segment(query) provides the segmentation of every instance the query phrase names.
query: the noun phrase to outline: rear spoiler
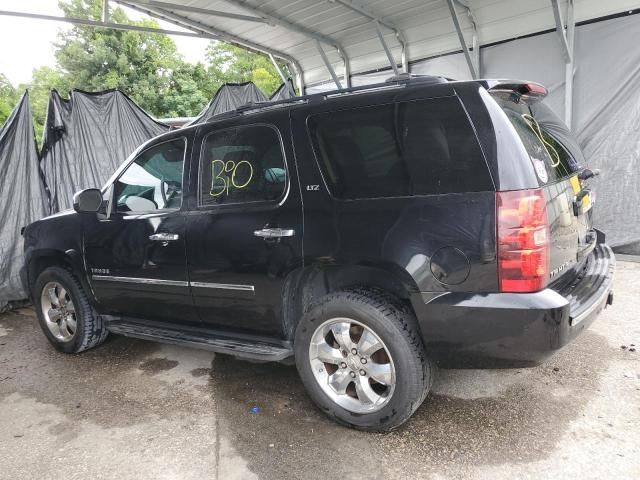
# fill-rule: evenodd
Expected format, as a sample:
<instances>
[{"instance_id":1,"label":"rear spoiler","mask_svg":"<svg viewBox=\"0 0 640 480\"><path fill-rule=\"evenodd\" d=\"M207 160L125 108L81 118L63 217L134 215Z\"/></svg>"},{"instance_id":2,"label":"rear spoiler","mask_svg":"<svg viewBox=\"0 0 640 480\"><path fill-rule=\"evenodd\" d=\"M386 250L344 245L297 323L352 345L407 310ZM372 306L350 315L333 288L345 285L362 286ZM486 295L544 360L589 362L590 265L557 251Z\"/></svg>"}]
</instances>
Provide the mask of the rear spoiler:
<instances>
[{"instance_id":1,"label":"rear spoiler","mask_svg":"<svg viewBox=\"0 0 640 480\"><path fill-rule=\"evenodd\" d=\"M489 92L507 94L511 99L517 103L522 100L528 103L533 103L543 100L548 94L548 90L541 84L534 82L514 80L486 80L482 82Z\"/></svg>"}]
</instances>

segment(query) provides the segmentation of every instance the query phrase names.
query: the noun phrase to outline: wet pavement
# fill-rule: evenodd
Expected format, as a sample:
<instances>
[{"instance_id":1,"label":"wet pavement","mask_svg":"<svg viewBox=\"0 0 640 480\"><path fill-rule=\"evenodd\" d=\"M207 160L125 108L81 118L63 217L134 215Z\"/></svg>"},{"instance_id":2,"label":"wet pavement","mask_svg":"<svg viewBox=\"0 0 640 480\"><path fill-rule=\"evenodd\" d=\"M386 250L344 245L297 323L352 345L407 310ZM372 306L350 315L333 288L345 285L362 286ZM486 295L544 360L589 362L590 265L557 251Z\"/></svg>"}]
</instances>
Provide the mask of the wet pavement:
<instances>
[{"instance_id":1,"label":"wet pavement","mask_svg":"<svg viewBox=\"0 0 640 480\"><path fill-rule=\"evenodd\" d=\"M346 429L327 420L307 398L293 366L245 362L207 352L112 336L105 345L79 355L62 355L49 346L39 329L32 309L0 315L0 478L79 479L94 478L211 479L448 478L498 479L555 478L640 478L640 355L631 344L640 345L640 264L620 263L617 273L615 307L606 310L586 333L543 365L532 369L502 370L440 370L430 396L407 424L391 434L369 434Z\"/></svg>"}]
</instances>

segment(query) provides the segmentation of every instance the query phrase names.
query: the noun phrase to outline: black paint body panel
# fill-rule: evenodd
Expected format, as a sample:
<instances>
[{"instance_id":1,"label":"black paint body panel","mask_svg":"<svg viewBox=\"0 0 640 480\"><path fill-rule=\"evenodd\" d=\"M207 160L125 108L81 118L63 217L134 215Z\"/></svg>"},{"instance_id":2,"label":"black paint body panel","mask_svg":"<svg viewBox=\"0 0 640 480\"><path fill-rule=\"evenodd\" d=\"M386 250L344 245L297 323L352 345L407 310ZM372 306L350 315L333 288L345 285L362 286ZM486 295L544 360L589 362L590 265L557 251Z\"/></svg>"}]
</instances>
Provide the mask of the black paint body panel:
<instances>
[{"instance_id":1,"label":"black paint body panel","mask_svg":"<svg viewBox=\"0 0 640 480\"><path fill-rule=\"evenodd\" d=\"M184 173L181 209L140 216L64 213L34 223L25 229L25 283L34 285L33 271L40 258L61 259L76 273L99 314L148 325L144 333L165 331L164 337L175 339L180 328L224 333L225 338L269 338L276 342L290 342L300 311L288 305L310 294L301 284L323 271L343 272L320 283L327 290L338 276L342 286L367 286L373 279L397 285L413 305L428 352L444 366L482 367L535 365L587 327L609 298L614 261L607 246L583 246L584 257L543 291L531 294L498 294L495 191L539 188L531 162L514 139L515 135L480 82L449 82L426 85L419 84L330 98L311 98L308 102L244 114L232 114L206 124L168 133L149 142L149 146L174 137L186 137L188 144ZM458 97L481 148L494 187L489 191L380 199L338 200L328 191L315 157L307 128L308 115L348 108L439 97ZM198 205L198 165L203 136L216 129L253 124L271 125L279 131L288 172L287 195L279 202L203 207ZM562 263L579 253L574 231L589 225L567 224L555 213L550 219L553 236L552 264ZM270 241L255 236L254 231L268 226L295 230L295 235ZM119 283L92 278L104 269L112 276L169 281L164 283ZM166 246L148 242L150 233L177 233L180 239ZM553 191L546 189L549 204L570 196L567 183ZM572 317L587 312L578 325L571 326ZM210 285L229 285L242 288L214 288ZM174 332L170 336L162 326L170 325Z\"/></svg>"}]
</instances>

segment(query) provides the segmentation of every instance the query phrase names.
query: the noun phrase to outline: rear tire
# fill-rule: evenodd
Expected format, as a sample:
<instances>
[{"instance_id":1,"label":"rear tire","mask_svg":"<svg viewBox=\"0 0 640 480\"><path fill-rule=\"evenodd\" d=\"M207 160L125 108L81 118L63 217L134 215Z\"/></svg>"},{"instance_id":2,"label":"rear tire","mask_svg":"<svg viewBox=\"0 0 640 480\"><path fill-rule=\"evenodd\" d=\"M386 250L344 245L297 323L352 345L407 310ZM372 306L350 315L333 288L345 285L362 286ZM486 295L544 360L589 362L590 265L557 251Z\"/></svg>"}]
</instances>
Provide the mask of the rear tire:
<instances>
[{"instance_id":1,"label":"rear tire","mask_svg":"<svg viewBox=\"0 0 640 480\"><path fill-rule=\"evenodd\" d=\"M367 431L389 431L403 424L415 411L425 399L432 380L432 365L426 355L414 315L408 307L384 292L375 290L351 290L328 294L317 302L302 318L296 329L294 349L297 369L309 395L322 411L340 424Z\"/></svg>"},{"instance_id":2,"label":"rear tire","mask_svg":"<svg viewBox=\"0 0 640 480\"><path fill-rule=\"evenodd\" d=\"M101 318L96 315L90 304L87 296L79 282L72 273L61 267L53 266L42 271L34 284L33 293L34 304L40 325L49 342L59 351L66 353L78 353L97 346L105 341L108 333Z\"/></svg>"}]
</instances>

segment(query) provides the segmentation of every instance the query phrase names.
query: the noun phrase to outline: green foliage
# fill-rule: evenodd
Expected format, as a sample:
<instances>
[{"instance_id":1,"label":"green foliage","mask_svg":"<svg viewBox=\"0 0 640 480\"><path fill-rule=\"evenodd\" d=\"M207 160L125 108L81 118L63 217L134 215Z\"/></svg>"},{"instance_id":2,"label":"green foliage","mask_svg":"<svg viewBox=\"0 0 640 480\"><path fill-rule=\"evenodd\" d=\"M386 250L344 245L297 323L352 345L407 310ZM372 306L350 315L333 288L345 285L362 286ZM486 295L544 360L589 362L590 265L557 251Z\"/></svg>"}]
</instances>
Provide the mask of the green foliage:
<instances>
[{"instance_id":1,"label":"green foliage","mask_svg":"<svg viewBox=\"0 0 640 480\"><path fill-rule=\"evenodd\" d=\"M69 90L69 85L66 78L57 70L50 67L45 66L33 70L32 75L32 81L28 84L20 85L19 91L29 90L29 99L34 122L34 127L36 140L40 146L42 138L47 110L50 89L55 89L61 92L65 92Z\"/></svg>"},{"instance_id":2,"label":"green foliage","mask_svg":"<svg viewBox=\"0 0 640 480\"><path fill-rule=\"evenodd\" d=\"M233 45L222 43L212 43L207 48L206 57L210 65L209 70L210 75L217 80L220 85L227 82L241 83L251 81L259 88L268 95L274 92L282 82L274 66L268 57L248 51ZM279 65L284 73L288 75L287 66Z\"/></svg>"},{"instance_id":3,"label":"green foliage","mask_svg":"<svg viewBox=\"0 0 640 480\"><path fill-rule=\"evenodd\" d=\"M3 125L17 103L20 95L4 75L0 73L0 127Z\"/></svg>"},{"instance_id":4,"label":"green foliage","mask_svg":"<svg viewBox=\"0 0 640 480\"><path fill-rule=\"evenodd\" d=\"M55 88L64 96L72 89L99 91L109 89L119 89L128 95L146 111L158 118L193 116L198 115L222 84L252 81L267 94L271 94L281 83L280 77L268 57L226 44L212 41L206 51L207 64L190 64L179 54L173 40L168 35L144 32L115 30L76 25L70 29L59 32L55 47L56 68L42 67L33 70L32 82L15 89L0 75L0 123L10 113L19 96L16 92L29 88L37 140L41 139L50 89ZM59 0L59 6L67 17L95 20L100 20L102 13L102 0ZM116 7L109 11L110 22L159 28L157 21L148 19L136 21L129 19L122 8Z\"/></svg>"}]
</instances>

